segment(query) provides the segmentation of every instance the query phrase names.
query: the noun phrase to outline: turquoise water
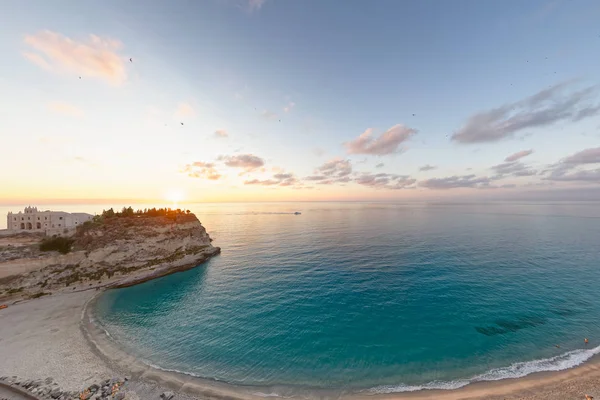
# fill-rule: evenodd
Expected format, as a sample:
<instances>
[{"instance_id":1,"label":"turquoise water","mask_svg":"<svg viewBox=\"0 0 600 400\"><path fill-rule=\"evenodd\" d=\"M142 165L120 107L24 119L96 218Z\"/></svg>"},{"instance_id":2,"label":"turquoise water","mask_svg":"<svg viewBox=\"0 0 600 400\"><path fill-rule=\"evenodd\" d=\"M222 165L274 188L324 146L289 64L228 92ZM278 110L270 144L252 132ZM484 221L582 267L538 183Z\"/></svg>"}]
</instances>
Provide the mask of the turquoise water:
<instances>
[{"instance_id":1,"label":"turquoise water","mask_svg":"<svg viewBox=\"0 0 600 400\"><path fill-rule=\"evenodd\" d=\"M275 393L286 393L304 388L388 392L435 388L455 388L472 381L522 376L539 370L560 370L580 364L600 351L600 203L563 204L407 205L308 203L300 204L241 204L192 207L223 252L201 267L129 288L107 292L98 303L98 319L112 338L148 362L159 367L236 384L267 386ZM590 337L590 345L584 346L583 337Z\"/></svg>"}]
</instances>

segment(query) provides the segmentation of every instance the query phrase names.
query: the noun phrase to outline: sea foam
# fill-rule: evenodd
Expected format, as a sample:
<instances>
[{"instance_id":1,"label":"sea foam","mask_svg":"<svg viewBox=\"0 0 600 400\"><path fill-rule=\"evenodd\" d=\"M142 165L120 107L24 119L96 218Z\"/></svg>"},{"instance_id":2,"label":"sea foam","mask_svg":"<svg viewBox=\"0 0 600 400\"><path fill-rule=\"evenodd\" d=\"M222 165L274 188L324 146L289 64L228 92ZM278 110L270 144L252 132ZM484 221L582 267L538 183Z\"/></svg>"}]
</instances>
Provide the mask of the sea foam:
<instances>
[{"instance_id":1,"label":"sea foam","mask_svg":"<svg viewBox=\"0 0 600 400\"><path fill-rule=\"evenodd\" d=\"M485 381L495 381L504 379L519 378L537 372L560 371L575 367L585 362L595 355L600 353L600 346L589 349L579 349L567 352L550 358L514 363L507 367L493 369L484 373L468 379L455 380L451 381L434 381L421 385L404 385L406 384L377 386L368 390L369 392L378 394L402 392L409 392L423 390L446 390L457 389L471 383Z\"/></svg>"}]
</instances>

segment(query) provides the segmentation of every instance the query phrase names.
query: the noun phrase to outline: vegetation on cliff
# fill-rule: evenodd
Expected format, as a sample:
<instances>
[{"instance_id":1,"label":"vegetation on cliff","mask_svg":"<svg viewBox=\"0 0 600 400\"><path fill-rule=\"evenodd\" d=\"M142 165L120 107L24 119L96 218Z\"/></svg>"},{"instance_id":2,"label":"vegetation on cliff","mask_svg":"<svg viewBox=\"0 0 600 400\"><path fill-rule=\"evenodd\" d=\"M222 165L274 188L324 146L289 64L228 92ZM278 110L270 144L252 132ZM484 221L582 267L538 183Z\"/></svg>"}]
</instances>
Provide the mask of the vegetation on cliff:
<instances>
[{"instance_id":1,"label":"vegetation on cliff","mask_svg":"<svg viewBox=\"0 0 600 400\"><path fill-rule=\"evenodd\" d=\"M175 220L178 216L183 215L190 214L189 210L165 208L155 208L147 209L149 208L135 210L131 207L124 207L120 212L116 212L111 208L107 210L103 210L102 214L94 218L97 220L114 218L133 217L166 217Z\"/></svg>"},{"instance_id":2,"label":"vegetation on cliff","mask_svg":"<svg viewBox=\"0 0 600 400\"><path fill-rule=\"evenodd\" d=\"M40 251L57 251L62 254L66 254L70 252L73 244L74 240L70 238L57 236L52 237L43 239L40 245Z\"/></svg>"}]
</instances>

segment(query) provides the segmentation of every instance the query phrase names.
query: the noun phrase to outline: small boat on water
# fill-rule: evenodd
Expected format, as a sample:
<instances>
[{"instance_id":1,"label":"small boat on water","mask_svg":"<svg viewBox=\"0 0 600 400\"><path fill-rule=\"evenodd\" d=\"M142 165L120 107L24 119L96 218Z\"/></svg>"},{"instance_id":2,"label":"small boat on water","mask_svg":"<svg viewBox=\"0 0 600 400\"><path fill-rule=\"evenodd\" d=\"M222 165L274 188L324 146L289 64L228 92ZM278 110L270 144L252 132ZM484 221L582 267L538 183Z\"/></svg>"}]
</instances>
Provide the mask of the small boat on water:
<instances>
[{"instance_id":1,"label":"small boat on water","mask_svg":"<svg viewBox=\"0 0 600 400\"><path fill-rule=\"evenodd\" d=\"M300 212L294 212L294 215L299 215L302 213Z\"/></svg>"}]
</instances>

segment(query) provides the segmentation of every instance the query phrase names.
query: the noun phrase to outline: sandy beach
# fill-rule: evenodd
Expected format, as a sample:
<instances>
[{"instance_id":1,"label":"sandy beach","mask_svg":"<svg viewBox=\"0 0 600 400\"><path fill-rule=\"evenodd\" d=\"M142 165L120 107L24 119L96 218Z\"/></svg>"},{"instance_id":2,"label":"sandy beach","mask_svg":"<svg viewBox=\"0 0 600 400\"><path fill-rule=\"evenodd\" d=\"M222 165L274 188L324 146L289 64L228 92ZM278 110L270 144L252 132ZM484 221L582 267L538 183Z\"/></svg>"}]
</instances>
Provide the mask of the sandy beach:
<instances>
[{"instance_id":1,"label":"sandy beach","mask_svg":"<svg viewBox=\"0 0 600 400\"><path fill-rule=\"evenodd\" d=\"M0 376L10 376L14 375L27 379L41 379L49 377L67 390L79 390L88 383L112 377L113 373L98 356L91 352L88 344L79 328L83 306L87 300L95 294L90 291L48 297L39 301L30 301L10 306L6 309L0 311L0 351L1 357Z\"/></svg>"},{"instance_id":2,"label":"sandy beach","mask_svg":"<svg viewBox=\"0 0 600 400\"><path fill-rule=\"evenodd\" d=\"M41 299L28 301L13 305L0 311L0 376L15 376L22 380L44 380L50 377L62 390L80 392L91 384L118 376L126 376L126 372L103 359L95 352L81 330L82 313L86 302L99 292L92 290L80 292L55 295ZM152 383L132 379L128 384L128 390L132 393L125 399L158 399L166 389ZM175 399L189 399L189 397L178 394Z\"/></svg>"},{"instance_id":3,"label":"sandy beach","mask_svg":"<svg viewBox=\"0 0 600 400\"><path fill-rule=\"evenodd\" d=\"M132 356L125 353L93 322L93 304L86 306L99 292L94 290L81 292L55 295L10 306L0 312L0 376L17 376L23 379L44 379L50 376L62 389L77 391L92 383L124 373L131 377L131 384L140 398L158 398L164 390L177 391L177 398L197 398L260 399L257 388L241 387L218 383L149 367ZM597 358L581 366L565 371L533 374L524 378L472 384L460 389L448 391L435 390L381 395L351 395L341 396L351 399L435 399L448 400L471 399L505 399L550 400L583 399L585 394L600 397L600 364ZM322 393L316 397L331 397Z\"/></svg>"}]
</instances>

